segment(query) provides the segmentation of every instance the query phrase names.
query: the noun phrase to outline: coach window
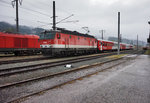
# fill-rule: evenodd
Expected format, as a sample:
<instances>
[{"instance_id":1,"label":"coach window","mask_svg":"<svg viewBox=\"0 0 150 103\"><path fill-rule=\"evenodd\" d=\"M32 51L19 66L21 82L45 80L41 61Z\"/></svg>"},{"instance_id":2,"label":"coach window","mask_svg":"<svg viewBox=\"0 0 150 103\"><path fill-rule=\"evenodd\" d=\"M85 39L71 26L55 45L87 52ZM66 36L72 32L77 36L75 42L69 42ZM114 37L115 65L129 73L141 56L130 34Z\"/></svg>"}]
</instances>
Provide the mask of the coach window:
<instances>
[{"instance_id":1,"label":"coach window","mask_svg":"<svg viewBox=\"0 0 150 103\"><path fill-rule=\"evenodd\" d=\"M57 39L60 39L61 37L61 35L59 34L57 34Z\"/></svg>"}]
</instances>

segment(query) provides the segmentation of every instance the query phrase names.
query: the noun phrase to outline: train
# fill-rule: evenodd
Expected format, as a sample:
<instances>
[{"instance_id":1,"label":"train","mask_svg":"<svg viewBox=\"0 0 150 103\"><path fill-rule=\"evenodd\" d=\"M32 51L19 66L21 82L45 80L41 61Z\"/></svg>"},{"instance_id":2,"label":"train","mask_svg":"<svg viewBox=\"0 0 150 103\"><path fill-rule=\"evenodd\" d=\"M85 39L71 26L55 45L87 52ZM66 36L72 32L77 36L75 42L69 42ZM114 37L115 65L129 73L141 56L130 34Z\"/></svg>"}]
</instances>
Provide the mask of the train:
<instances>
[{"instance_id":1,"label":"train","mask_svg":"<svg viewBox=\"0 0 150 103\"><path fill-rule=\"evenodd\" d=\"M118 42L111 41L103 40L99 40L98 38L98 47L97 45L98 52L109 51L116 51L118 48ZM120 50L131 50L135 47L134 46L130 44L120 43Z\"/></svg>"},{"instance_id":2,"label":"train","mask_svg":"<svg viewBox=\"0 0 150 103\"><path fill-rule=\"evenodd\" d=\"M45 32L40 33L40 35L32 35L22 34L8 33L0 32L0 53L5 53L5 54L9 53L13 53L16 55L28 54L28 55L32 54L36 54L42 52L43 55L60 56L76 55L81 54L90 54L100 52L108 51L112 51L117 50L118 46L117 42L102 40L98 39L91 35L87 34L80 33L76 31L70 31L65 29L59 28L56 29L58 30L43 31ZM133 45L122 43L120 43L120 50L126 50L133 49Z\"/></svg>"},{"instance_id":3,"label":"train","mask_svg":"<svg viewBox=\"0 0 150 103\"><path fill-rule=\"evenodd\" d=\"M6 53L4 54L14 53L16 55L21 55L26 54L30 55L38 53L41 51L40 49L39 36L35 35L31 35L23 34L25 35L21 34L11 33L0 32L0 53Z\"/></svg>"},{"instance_id":4,"label":"train","mask_svg":"<svg viewBox=\"0 0 150 103\"><path fill-rule=\"evenodd\" d=\"M46 31L41 34L40 39L40 44L42 45L40 45L42 49L44 56L45 54L48 55L46 54L55 55L69 55L80 54L93 53L97 51L97 39L93 36L86 34L82 34L75 31L70 31L62 29L58 29L58 31Z\"/></svg>"},{"instance_id":5,"label":"train","mask_svg":"<svg viewBox=\"0 0 150 103\"><path fill-rule=\"evenodd\" d=\"M54 30L48 31L44 31L46 32L41 33L40 40L40 46L42 49L42 53L45 55L69 55L84 54L88 54L100 52L107 51L112 51L117 50L118 46L117 42L102 40L100 40L96 38L93 36L87 34L83 34L76 31L71 31L60 28L56 29L58 30L52 31ZM133 45L130 44L120 43L120 50L126 50L133 49Z\"/></svg>"}]
</instances>

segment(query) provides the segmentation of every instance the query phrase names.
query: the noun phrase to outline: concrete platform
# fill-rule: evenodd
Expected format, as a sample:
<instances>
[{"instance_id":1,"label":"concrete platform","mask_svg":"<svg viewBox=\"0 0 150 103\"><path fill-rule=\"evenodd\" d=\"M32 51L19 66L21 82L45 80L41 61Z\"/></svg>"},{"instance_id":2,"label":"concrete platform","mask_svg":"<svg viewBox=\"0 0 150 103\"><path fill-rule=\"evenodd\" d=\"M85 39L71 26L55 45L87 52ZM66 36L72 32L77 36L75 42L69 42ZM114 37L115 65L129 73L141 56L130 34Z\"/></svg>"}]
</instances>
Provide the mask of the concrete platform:
<instances>
[{"instance_id":1,"label":"concrete platform","mask_svg":"<svg viewBox=\"0 0 150 103\"><path fill-rule=\"evenodd\" d=\"M59 88L48 91L46 93L39 95L31 97L24 101L21 102L26 103L150 103L150 56L144 55L140 55L133 61L128 65L120 67L121 68L114 68L114 70L107 71L84 79L71 84L68 84Z\"/></svg>"}]
</instances>

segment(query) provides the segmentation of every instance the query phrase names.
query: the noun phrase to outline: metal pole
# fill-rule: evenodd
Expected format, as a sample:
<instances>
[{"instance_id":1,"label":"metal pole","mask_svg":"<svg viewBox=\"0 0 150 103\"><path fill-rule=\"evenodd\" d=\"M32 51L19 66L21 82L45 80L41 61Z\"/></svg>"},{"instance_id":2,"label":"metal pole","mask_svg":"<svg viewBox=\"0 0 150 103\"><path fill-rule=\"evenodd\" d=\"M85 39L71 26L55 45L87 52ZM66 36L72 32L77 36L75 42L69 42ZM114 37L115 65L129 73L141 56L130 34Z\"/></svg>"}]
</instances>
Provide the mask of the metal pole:
<instances>
[{"instance_id":1,"label":"metal pole","mask_svg":"<svg viewBox=\"0 0 150 103\"><path fill-rule=\"evenodd\" d=\"M19 23L18 10L18 0L16 0L16 30L18 34L19 32Z\"/></svg>"},{"instance_id":2,"label":"metal pole","mask_svg":"<svg viewBox=\"0 0 150 103\"><path fill-rule=\"evenodd\" d=\"M53 1L53 30L56 30L56 22L55 9L55 1Z\"/></svg>"},{"instance_id":3,"label":"metal pole","mask_svg":"<svg viewBox=\"0 0 150 103\"><path fill-rule=\"evenodd\" d=\"M150 38L150 27L149 29L149 40ZM149 48L150 50L150 42L148 40ZM148 21L149 26L150 25L150 21Z\"/></svg>"},{"instance_id":4,"label":"metal pole","mask_svg":"<svg viewBox=\"0 0 150 103\"><path fill-rule=\"evenodd\" d=\"M118 12L118 56L120 53L120 12Z\"/></svg>"},{"instance_id":5,"label":"metal pole","mask_svg":"<svg viewBox=\"0 0 150 103\"><path fill-rule=\"evenodd\" d=\"M120 44L122 41L122 34L120 34Z\"/></svg>"},{"instance_id":6,"label":"metal pole","mask_svg":"<svg viewBox=\"0 0 150 103\"><path fill-rule=\"evenodd\" d=\"M137 36L137 51L138 49L138 34Z\"/></svg>"},{"instance_id":7,"label":"metal pole","mask_svg":"<svg viewBox=\"0 0 150 103\"><path fill-rule=\"evenodd\" d=\"M148 21L149 26L150 25L150 21ZM149 36L150 34L150 27L149 29Z\"/></svg>"},{"instance_id":8,"label":"metal pole","mask_svg":"<svg viewBox=\"0 0 150 103\"><path fill-rule=\"evenodd\" d=\"M103 31L105 30L102 30L102 41L103 39Z\"/></svg>"}]
</instances>

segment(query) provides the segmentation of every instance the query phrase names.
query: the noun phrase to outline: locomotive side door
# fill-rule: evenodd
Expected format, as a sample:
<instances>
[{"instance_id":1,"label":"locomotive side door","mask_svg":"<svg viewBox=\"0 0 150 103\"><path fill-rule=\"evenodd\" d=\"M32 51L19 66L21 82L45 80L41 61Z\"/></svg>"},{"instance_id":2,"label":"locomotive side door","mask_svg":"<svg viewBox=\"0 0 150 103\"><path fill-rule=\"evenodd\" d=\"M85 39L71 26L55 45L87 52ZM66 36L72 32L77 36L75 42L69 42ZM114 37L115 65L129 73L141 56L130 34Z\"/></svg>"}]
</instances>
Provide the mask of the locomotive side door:
<instances>
[{"instance_id":1,"label":"locomotive side door","mask_svg":"<svg viewBox=\"0 0 150 103\"><path fill-rule=\"evenodd\" d=\"M67 38L67 45L68 47L66 48L69 48L69 38Z\"/></svg>"},{"instance_id":2,"label":"locomotive side door","mask_svg":"<svg viewBox=\"0 0 150 103\"><path fill-rule=\"evenodd\" d=\"M65 49L68 49L69 47L69 39L67 38L65 38Z\"/></svg>"},{"instance_id":3,"label":"locomotive side door","mask_svg":"<svg viewBox=\"0 0 150 103\"><path fill-rule=\"evenodd\" d=\"M65 39L65 50L66 48L66 37Z\"/></svg>"},{"instance_id":4,"label":"locomotive side door","mask_svg":"<svg viewBox=\"0 0 150 103\"><path fill-rule=\"evenodd\" d=\"M92 41L92 48L94 48L94 41Z\"/></svg>"}]
</instances>

